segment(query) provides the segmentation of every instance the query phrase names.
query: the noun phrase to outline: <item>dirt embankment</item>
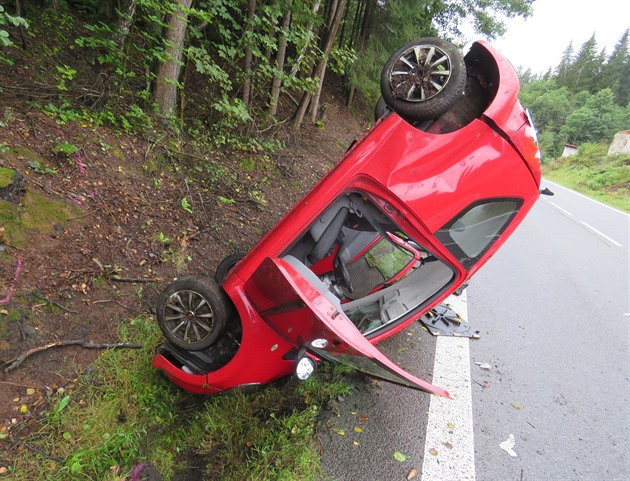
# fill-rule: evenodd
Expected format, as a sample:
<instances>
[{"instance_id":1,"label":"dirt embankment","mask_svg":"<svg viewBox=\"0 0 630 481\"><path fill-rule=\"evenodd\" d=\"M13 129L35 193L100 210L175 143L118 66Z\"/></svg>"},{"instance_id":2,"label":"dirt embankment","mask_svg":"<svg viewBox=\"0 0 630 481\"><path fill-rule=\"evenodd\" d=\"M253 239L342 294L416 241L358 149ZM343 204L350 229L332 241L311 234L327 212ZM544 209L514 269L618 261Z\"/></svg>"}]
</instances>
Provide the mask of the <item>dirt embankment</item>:
<instances>
[{"instance_id":1,"label":"dirt embankment","mask_svg":"<svg viewBox=\"0 0 630 481\"><path fill-rule=\"evenodd\" d=\"M15 173L22 176L26 194L11 200L0 200L0 358L0 434L15 430L22 421L47 405L45 398L59 388L72 389L72 382L100 352L76 346L47 349L32 356L8 373L5 363L34 348L54 342L72 340L106 343L117 341L117 325L142 313L151 313L157 295L177 274L212 274L220 260L230 253L249 250L336 161L362 130L346 109L329 92L326 96L327 112L323 129L307 126L297 135L286 132L282 135L287 147L275 153L207 152L189 149L185 142L169 150L159 149L154 142L75 121L60 125L38 111L28 110L1 93L6 118L0 129L0 166L9 182Z\"/></svg>"}]
</instances>

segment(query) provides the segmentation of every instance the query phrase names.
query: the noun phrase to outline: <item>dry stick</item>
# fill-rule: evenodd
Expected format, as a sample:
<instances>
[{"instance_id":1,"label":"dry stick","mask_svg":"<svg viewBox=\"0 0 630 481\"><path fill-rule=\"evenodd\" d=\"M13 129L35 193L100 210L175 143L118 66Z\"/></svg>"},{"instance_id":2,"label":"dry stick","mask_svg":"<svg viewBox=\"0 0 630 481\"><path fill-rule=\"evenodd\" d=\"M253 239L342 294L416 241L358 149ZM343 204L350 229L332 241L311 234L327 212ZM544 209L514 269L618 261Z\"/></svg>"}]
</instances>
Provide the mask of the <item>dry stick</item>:
<instances>
[{"instance_id":1,"label":"dry stick","mask_svg":"<svg viewBox=\"0 0 630 481\"><path fill-rule=\"evenodd\" d=\"M45 296L40 294L35 294L35 297L43 301L48 304L55 306L68 313L76 314L78 312L67 308L61 304L57 302L54 302L50 300Z\"/></svg>"},{"instance_id":2,"label":"dry stick","mask_svg":"<svg viewBox=\"0 0 630 481\"><path fill-rule=\"evenodd\" d=\"M130 283L150 283L159 282L162 280L159 278L131 278L115 276L112 276L108 278L110 281Z\"/></svg>"},{"instance_id":3,"label":"dry stick","mask_svg":"<svg viewBox=\"0 0 630 481\"><path fill-rule=\"evenodd\" d=\"M143 344L117 343L93 343L83 340L69 340L54 342L33 348L23 353L19 356L4 363L3 365L5 374L17 368L29 357L37 353L53 348L71 346L79 346L83 348L90 349L126 348L133 349L139 349L143 347Z\"/></svg>"},{"instance_id":4,"label":"dry stick","mask_svg":"<svg viewBox=\"0 0 630 481\"><path fill-rule=\"evenodd\" d=\"M142 313L144 312L134 308L133 308L122 303L116 300L110 299L103 299L105 300L101 300L93 301L92 304L110 303L111 302L115 303L122 307L137 313Z\"/></svg>"}]
</instances>

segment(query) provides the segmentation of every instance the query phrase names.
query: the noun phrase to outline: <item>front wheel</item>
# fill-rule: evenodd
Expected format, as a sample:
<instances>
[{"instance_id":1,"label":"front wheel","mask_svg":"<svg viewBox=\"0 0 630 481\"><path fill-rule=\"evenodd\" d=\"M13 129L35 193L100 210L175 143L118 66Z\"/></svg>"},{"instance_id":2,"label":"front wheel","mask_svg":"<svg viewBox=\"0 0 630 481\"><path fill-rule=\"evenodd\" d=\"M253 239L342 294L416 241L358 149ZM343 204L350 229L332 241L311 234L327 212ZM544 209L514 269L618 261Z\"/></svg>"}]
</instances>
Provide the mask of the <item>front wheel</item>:
<instances>
[{"instance_id":1,"label":"front wheel","mask_svg":"<svg viewBox=\"0 0 630 481\"><path fill-rule=\"evenodd\" d=\"M171 284L160 294L157 305L157 318L159 326L166 338L176 346L189 351L196 351L208 348L215 342L225 327L229 310L229 304L225 294L213 279L200 276L189 276L176 280Z\"/></svg>"},{"instance_id":2,"label":"front wheel","mask_svg":"<svg viewBox=\"0 0 630 481\"><path fill-rule=\"evenodd\" d=\"M420 121L438 118L452 108L463 95L466 78L466 69L463 55L455 46L441 39L428 37L416 40L407 44L394 53L385 64L381 76L381 90L383 98L390 108L409 121Z\"/></svg>"}]
</instances>

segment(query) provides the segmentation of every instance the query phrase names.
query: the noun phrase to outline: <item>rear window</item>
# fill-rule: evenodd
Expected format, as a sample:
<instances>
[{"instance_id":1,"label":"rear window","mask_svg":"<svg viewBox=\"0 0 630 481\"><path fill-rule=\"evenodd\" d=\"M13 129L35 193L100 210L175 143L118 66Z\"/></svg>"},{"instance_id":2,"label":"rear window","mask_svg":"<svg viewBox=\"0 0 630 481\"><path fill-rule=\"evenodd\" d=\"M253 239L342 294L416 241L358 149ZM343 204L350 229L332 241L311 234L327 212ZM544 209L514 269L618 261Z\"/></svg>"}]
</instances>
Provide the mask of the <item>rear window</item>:
<instances>
[{"instance_id":1,"label":"rear window","mask_svg":"<svg viewBox=\"0 0 630 481\"><path fill-rule=\"evenodd\" d=\"M465 268L472 266L491 246L498 238L518 211L521 204L521 199L493 199L479 202L471 205L450 221L436 233L436 237L443 243Z\"/></svg>"}]
</instances>

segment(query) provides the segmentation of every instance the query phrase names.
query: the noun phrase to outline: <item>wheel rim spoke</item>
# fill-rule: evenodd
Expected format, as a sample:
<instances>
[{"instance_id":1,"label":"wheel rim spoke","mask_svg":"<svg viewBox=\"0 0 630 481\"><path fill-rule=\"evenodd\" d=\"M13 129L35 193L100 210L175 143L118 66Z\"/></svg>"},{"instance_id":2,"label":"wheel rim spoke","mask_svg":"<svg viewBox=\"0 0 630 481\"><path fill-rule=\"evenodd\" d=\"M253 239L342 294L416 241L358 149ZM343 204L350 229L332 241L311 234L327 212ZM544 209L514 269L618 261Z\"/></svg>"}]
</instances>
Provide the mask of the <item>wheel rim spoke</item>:
<instances>
[{"instance_id":1,"label":"wheel rim spoke","mask_svg":"<svg viewBox=\"0 0 630 481\"><path fill-rule=\"evenodd\" d=\"M206 300L202 297L200 301L197 305L192 311L196 313L204 304L207 304Z\"/></svg>"},{"instance_id":2,"label":"wheel rim spoke","mask_svg":"<svg viewBox=\"0 0 630 481\"><path fill-rule=\"evenodd\" d=\"M416 66L411 62L408 60L407 60L404 56L399 59L413 70Z\"/></svg>"},{"instance_id":3,"label":"wheel rim spoke","mask_svg":"<svg viewBox=\"0 0 630 481\"><path fill-rule=\"evenodd\" d=\"M187 323L184 319L183 321L169 331L175 335L176 335L177 331L181 329L181 327L187 324Z\"/></svg>"},{"instance_id":4,"label":"wheel rim spoke","mask_svg":"<svg viewBox=\"0 0 630 481\"><path fill-rule=\"evenodd\" d=\"M430 64L430 68L432 68L432 69L441 64L447 61L448 61L448 56L445 55L443 56L434 62Z\"/></svg>"},{"instance_id":5,"label":"wheel rim spoke","mask_svg":"<svg viewBox=\"0 0 630 481\"><path fill-rule=\"evenodd\" d=\"M433 47L432 46L429 50L429 51L426 56L425 62L425 66L430 66L431 59L432 59L435 53L435 48Z\"/></svg>"},{"instance_id":6,"label":"wheel rim spoke","mask_svg":"<svg viewBox=\"0 0 630 481\"><path fill-rule=\"evenodd\" d=\"M198 340L202 339L202 336L200 334L198 329L197 328L197 323L192 323L192 328L196 337L196 340Z\"/></svg>"},{"instance_id":7,"label":"wheel rim spoke","mask_svg":"<svg viewBox=\"0 0 630 481\"><path fill-rule=\"evenodd\" d=\"M439 84L434 81L429 82L434 86L437 91L440 91L443 87L443 86Z\"/></svg>"}]
</instances>

